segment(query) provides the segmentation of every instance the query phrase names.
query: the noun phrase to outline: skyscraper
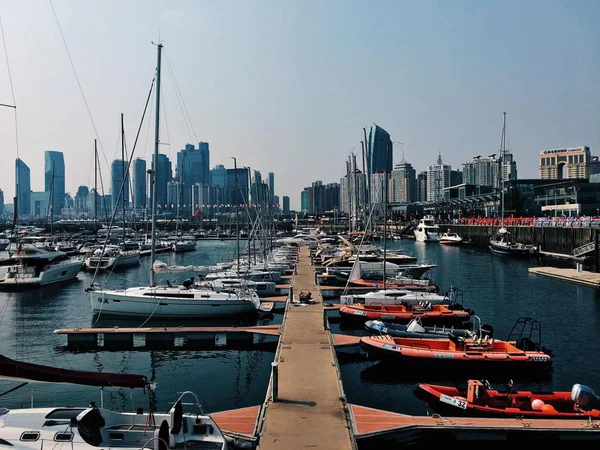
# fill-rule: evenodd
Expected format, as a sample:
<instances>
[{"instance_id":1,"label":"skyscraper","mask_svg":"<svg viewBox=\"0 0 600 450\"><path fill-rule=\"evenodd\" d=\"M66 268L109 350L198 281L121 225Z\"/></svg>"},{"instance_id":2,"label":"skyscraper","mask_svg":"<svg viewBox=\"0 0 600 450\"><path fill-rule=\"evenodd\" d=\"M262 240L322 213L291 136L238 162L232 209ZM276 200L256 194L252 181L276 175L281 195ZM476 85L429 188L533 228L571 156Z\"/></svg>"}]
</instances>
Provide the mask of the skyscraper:
<instances>
[{"instance_id":1,"label":"skyscraper","mask_svg":"<svg viewBox=\"0 0 600 450\"><path fill-rule=\"evenodd\" d=\"M450 186L450 178L451 166L443 164L442 161L441 154L438 154L438 159L435 165L428 166L427 173L427 201L438 202L443 201L444 197L443 189Z\"/></svg>"},{"instance_id":2,"label":"skyscraper","mask_svg":"<svg viewBox=\"0 0 600 450\"><path fill-rule=\"evenodd\" d=\"M182 193L181 196L184 209L189 210L191 203L191 193L192 185L197 184L207 185L210 183L209 156L209 144L206 142L200 142L197 150L193 144L186 144L185 148L177 153L177 179L181 184Z\"/></svg>"},{"instance_id":3,"label":"skyscraper","mask_svg":"<svg viewBox=\"0 0 600 450\"><path fill-rule=\"evenodd\" d=\"M19 216L26 216L30 214L31 195L30 180L30 168L20 159L16 159L15 170L16 170L15 177L15 191L17 198L17 212Z\"/></svg>"},{"instance_id":4,"label":"skyscraper","mask_svg":"<svg viewBox=\"0 0 600 450\"><path fill-rule=\"evenodd\" d=\"M124 202L126 208L129 204L129 174L127 171L127 161L122 160L114 160L111 165L111 176L112 180L111 189L111 194L113 201L113 208L122 208ZM121 192L121 188L124 183L122 195Z\"/></svg>"},{"instance_id":5,"label":"skyscraper","mask_svg":"<svg viewBox=\"0 0 600 450\"><path fill-rule=\"evenodd\" d=\"M273 200L275 199L274 178L274 172L269 172L268 175L268 180L269 192L271 201L271 205L275 205L277 203Z\"/></svg>"},{"instance_id":6,"label":"skyscraper","mask_svg":"<svg viewBox=\"0 0 600 450\"><path fill-rule=\"evenodd\" d=\"M248 168L244 167L237 167L237 177L236 174L236 169L227 169L226 180L227 184L226 188L227 194L227 203L234 207L237 203L238 204L243 206L248 199L249 191L248 181L249 175ZM236 186L236 181L237 183L237 189Z\"/></svg>"},{"instance_id":7,"label":"skyscraper","mask_svg":"<svg viewBox=\"0 0 600 450\"><path fill-rule=\"evenodd\" d=\"M4 194L2 190L0 188L0 218L4 217L6 212L5 207L4 198Z\"/></svg>"},{"instance_id":8,"label":"skyscraper","mask_svg":"<svg viewBox=\"0 0 600 450\"><path fill-rule=\"evenodd\" d=\"M290 197L288 196L283 196L282 199L282 211L284 214L288 214L290 211Z\"/></svg>"},{"instance_id":9,"label":"skyscraper","mask_svg":"<svg viewBox=\"0 0 600 450\"><path fill-rule=\"evenodd\" d=\"M226 176L227 172L223 164L217 164L211 171L211 179L210 184L213 186L226 187Z\"/></svg>"},{"instance_id":10,"label":"skyscraper","mask_svg":"<svg viewBox=\"0 0 600 450\"><path fill-rule=\"evenodd\" d=\"M154 154L152 157L152 166L153 170L156 170L156 178L155 182L156 184L157 206L160 208L164 208L167 204L167 183L172 180L172 164L168 157L163 154L158 154L158 162L156 167L154 161ZM150 199L152 202L154 187L154 183L150 183Z\"/></svg>"},{"instance_id":11,"label":"skyscraper","mask_svg":"<svg viewBox=\"0 0 600 450\"><path fill-rule=\"evenodd\" d=\"M369 174L385 172L389 174L392 170L393 162L393 155L392 142L389 134L382 128L377 125L373 125L370 130L368 145L368 156L367 161Z\"/></svg>"},{"instance_id":12,"label":"skyscraper","mask_svg":"<svg viewBox=\"0 0 600 450\"><path fill-rule=\"evenodd\" d=\"M65 166L63 153L58 151L46 150L45 153L45 185L44 190L49 193L52 205L54 216L60 215L62 209L65 205Z\"/></svg>"},{"instance_id":13,"label":"skyscraper","mask_svg":"<svg viewBox=\"0 0 600 450\"><path fill-rule=\"evenodd\" d=\"M136 210L145 210L147 203L147 194L146 171L146 161L141 158L136 158L133 162L133 172L132 176L133 192L133 203Z\"/></svg>"},{"instance_id":14,"label":"skyscraper","mask_svg":"<svg viewBox=\"0 0 600 450\"><path fill-rule=\"evenodd\" d=\"M400 163L395 166L391 173L390 179L389 196L391 202L402 203L414 203L417 199L417 185L416 172L410 163L408 163L403 159Z\"/></svg>"}]
</instances>

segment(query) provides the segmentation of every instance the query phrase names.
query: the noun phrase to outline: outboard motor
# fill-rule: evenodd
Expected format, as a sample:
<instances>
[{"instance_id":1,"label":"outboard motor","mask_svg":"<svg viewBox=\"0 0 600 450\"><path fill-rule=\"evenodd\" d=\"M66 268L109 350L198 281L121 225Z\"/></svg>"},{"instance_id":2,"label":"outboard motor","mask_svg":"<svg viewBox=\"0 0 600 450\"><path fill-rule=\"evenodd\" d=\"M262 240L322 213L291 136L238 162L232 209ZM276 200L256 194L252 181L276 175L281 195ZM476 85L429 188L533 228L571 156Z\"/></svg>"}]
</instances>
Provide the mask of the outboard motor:
<instances>
[{"instance_id":1,"label":"outboard motor","mask_svg":"<svg viewBox=\"0 0 600 450\"><path fill-rule=\"evenodd\" d=\"M571 391L571 400L583 410L588 411L595 409L600 409L600 399L595 393L592 389L587 386L579 384L575 384Z\"/></svg>"},{"instance_id":2,"label":"outboard motor","mask_svg":"<svg viewBox=\"0 0 600 450\"><path fill-rule=\"evenodd\" d=\"M487 324L482 324L480 329L482 337L489 336L489 338L493 338L493 328L491 325Z\"/></svg>"}]
</instances>

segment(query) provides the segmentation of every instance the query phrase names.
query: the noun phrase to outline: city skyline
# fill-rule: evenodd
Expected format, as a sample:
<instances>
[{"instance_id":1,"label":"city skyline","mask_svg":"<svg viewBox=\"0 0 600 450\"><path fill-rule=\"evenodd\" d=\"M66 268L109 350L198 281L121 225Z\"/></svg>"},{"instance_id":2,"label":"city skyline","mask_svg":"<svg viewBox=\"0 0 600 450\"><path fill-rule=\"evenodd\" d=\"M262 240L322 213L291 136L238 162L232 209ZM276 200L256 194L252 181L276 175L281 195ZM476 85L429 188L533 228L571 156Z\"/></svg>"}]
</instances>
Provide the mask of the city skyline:
<instances>
[{"instance_id":1,"label":"city skyline","mask_svg":"<svg viewBox=\"0 0 600 450\"><path fill-rule=\"evenodd\" d=\"M213 3L207 2L164 4L152 1L94 3L93 1L32 1L36 14L19 2L2 1L2 19L18 114L19 150L15 142L14 111L1 109L0 145L10 160L22 159L31 169L31 192L43 191L45 168L41 152L49 148L65 153L65 190L74 196L79 186L93 187L94 139L99 138L101 172L108 175L110 162L119 156L119 114L123 111L128 145L132 146L154 70L154 47L149 43L160 34L165 44L164 104L168 121L163 121L161 150L175 166L178 152L187 142L211 142L211 169L220 164L231 170L233 155L240 165L277 176L276 196L290 196L292 209L300 209L300 192L314 181L337 182L344 174L344 163L351 151L360 156L363 129L377 123L389 133L394 144L394 167L402 160L396 141L403 142L404 159L419 173L434 163L440 152L445 163L458 170L475 155L490 155L499 151L503 109L507 111L508 146L519 165L519 178L538 178L538 153L544 149L589 146L592 155L599 155L600 104L589 100L600 97L600 36L594 18L600 15L598 2L481 4L474 2L381 2L375 12L364 3L345 1L275 3L271 1ZM151 160L153 125L145 122L134 157ZM8 204L14 195L14 165L0 166L1 188ZM0 102L11 104L12 95L5 62L0 66ZM551 33L555 29L574 29L578 33ZM118 6L120 15L109 13ZM61 30L70 54L61 40Z\"/></svg>"}]
</instances>

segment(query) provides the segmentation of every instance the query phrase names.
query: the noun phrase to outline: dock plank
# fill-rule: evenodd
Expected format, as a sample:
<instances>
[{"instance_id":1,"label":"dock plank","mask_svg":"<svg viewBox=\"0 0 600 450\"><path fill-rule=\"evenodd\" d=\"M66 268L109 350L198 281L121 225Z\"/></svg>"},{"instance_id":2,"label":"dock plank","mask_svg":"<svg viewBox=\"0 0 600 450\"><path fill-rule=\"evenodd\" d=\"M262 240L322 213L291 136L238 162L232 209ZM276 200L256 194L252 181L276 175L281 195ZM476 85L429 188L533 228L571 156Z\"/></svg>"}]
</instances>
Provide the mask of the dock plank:
<instances>
[{"instance_id":1,"label":"dock plank","mask_svg":"<svg viewBox=\"0 0 600 450\"><path fill-rule=\"evenodd\" d=\"M319 287L316 283L314 268L310 264L309 248L301 247L297 271L292 282L295 292L305 289L309 290L315 303L302 308L287 308L284 318L278 364L279 379L278 388L278 401L266 403L266 412L261 432L260 445L261 450L306 448L349 449L355 448L350 430L351 426L347 421L334 351L331 347L329 333L323 329L323 299Z\"/></svg>"},{"instance_id":2,"label":"dock plank","mask_svg":"<svg viewBox=\"0 0 600 450\"><path fill-rule=\"evenodd\" d=\"M253 406L244 408L213 413L211 415L219 427L224 432L234 433L246 437L250 439L254 439L257 433L258 420L261 410L261 406Z\"/></svg>"},{"instance_id":3,"label":"dock plank","mask_svg":"<svg viewBox=\"0 0 600 450\"><path fill-rule=\"evenodd\" d=\"M530 273L571 282L597 288L600 287L600 273L585 271L577 271L576 269L551 267L533 267L529 268L529 273Z\"/></svg>"},{"instance_id":4,"label":"dock plank","mask_svg":"<svg viewBox=\"0 0 600 450\"><path fill-rule=\"evenodd\" d=\"M241 332L252 333L277 336L280 331L280 325L261 325L263 326L240 327L185 327L181 326L175 327L147 327L131 328L127 327L99 328L67 328L54 330L53 334L71 334L75 335L90 334L143 334L177 333L196 332L215 332L219 333L236 332Z\"/></svg>"}]
</instances>

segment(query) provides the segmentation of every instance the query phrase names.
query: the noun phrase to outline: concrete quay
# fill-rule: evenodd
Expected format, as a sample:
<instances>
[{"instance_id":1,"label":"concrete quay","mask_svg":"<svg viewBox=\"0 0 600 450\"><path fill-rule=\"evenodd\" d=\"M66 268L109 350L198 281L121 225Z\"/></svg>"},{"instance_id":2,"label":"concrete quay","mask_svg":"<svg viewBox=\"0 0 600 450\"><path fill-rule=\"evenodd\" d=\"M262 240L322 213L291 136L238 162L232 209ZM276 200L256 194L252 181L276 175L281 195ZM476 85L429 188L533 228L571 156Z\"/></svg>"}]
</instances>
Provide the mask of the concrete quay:
<instances>
[{"instance_id":1,"label":"concrete quay","mask_svg":"<svg viewBox=\"0 0 600 450\"><path fill-rule=\"evenodd\" d=\"M529 267L529 273L531 273L557 279L583 285L596 288L600 288L600 273L585 271L579 271L575 269L568 268L546 267Z\"/></svg>"},{"instance_id":2,"label":"concrete quay","mask_svg":"<svg viewBox=\"0 0 600 450\"><path fill-rule=\"evenodd\" d=\"M303 289L311 292L314 303L300 307L288 302L283 322L279 347L275 357L270 393L264 408L264 416L260 429L259 446L260 450L320 448L347 450L356 448L348 407L343 392L336 358L329 331L324 328L323 298L316 280L314 267L310 265L310 251L308 247L300 247L300 256L292 282L293 291L297 296Z\"/></svg>"}]
</instances>

